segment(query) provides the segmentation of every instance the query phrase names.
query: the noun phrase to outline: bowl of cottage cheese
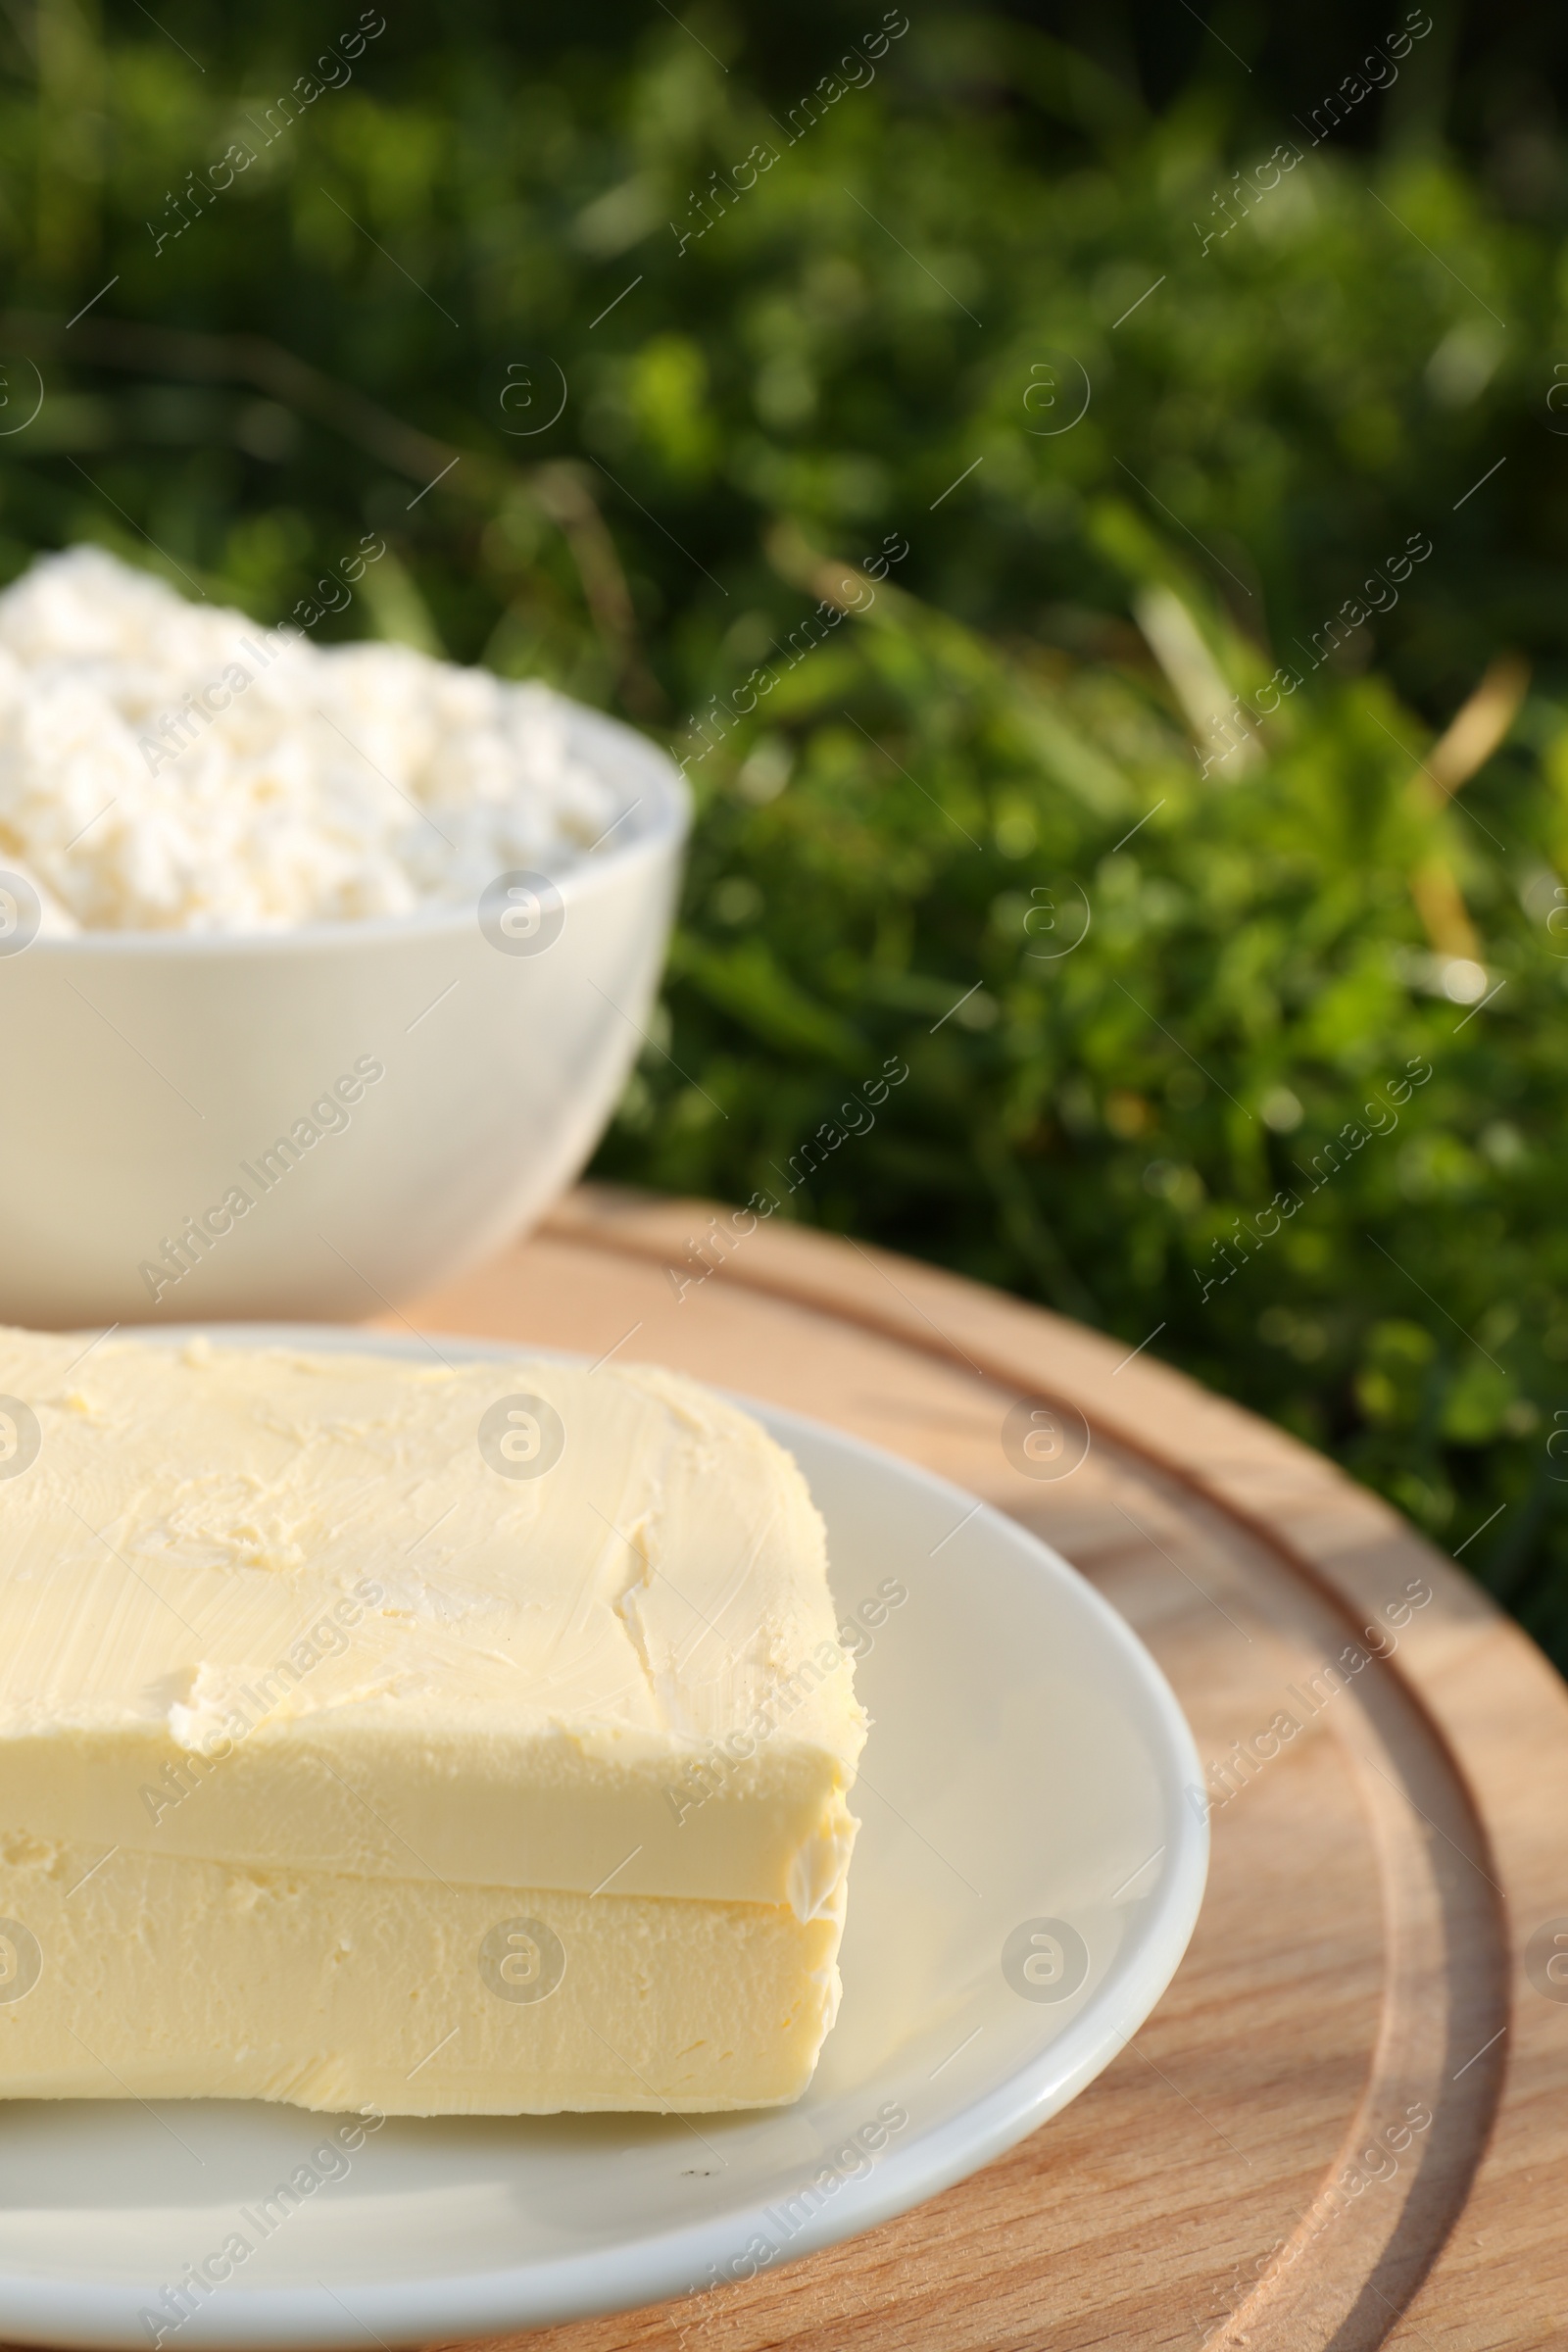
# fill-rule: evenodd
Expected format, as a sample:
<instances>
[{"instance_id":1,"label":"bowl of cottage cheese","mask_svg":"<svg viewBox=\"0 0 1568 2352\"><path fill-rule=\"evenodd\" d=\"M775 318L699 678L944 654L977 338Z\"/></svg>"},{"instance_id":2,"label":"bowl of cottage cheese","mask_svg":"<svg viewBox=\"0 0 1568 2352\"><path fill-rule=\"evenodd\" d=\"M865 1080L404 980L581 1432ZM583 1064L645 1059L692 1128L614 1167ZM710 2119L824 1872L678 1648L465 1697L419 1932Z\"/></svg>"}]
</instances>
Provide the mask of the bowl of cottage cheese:
<instances>
[{"instance_id":1,"label":"bowl of cottage cheese","mask_svg":"<svg viewBox=\"0 0 1568 2352\"><path fill-rule=\"evenodd\" d=\"M690 808L672 762L635 732L535 682L511 682L390 643L321 644L187 597L93 547L43 558L0 595L0 1034L5 1040L6 1152L0 1156L0 1320L41 1326L241 1316L362 1317L462 1269L539 1216L591 1153L647 1033L668 935Z\"/></svg>"}]
</instances>

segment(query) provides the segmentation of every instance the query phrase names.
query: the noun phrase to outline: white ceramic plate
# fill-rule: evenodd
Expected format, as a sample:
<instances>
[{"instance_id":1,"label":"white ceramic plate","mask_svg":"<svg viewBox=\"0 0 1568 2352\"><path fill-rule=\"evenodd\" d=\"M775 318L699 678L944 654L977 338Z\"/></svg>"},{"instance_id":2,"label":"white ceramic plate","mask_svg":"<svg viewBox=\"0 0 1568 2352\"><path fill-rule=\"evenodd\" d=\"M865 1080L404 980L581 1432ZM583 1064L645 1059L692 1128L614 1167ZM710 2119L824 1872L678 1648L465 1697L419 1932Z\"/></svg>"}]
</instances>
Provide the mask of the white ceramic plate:
<instances>
[{"instance_id":1,"label":"white ceramic plate","mask_svg":"<svg viewBox=\"0 0 1568 2352\"><path fill-rule=\"evenodd\" d=\"M354 2153L310 2166L324 2179L265 2240L243 2216L328 2140L329 2119L257 2102L20 2102L0 2109L0 2337L77 2346L146 2346L152 2311L174 2347L411 2343L531 2327L684 2294L789 2260L868 2228L973 2172L1054 2115L1106 2066L1156 2002L1186 1948L1205 1885L1207 1832L1185 1795L1202 1777L1187 1726L1161 1674L1121 1619L1060 1557L991 1507L881 1451L796 1416L743 1399L799 1459L826 1521L839 1618L877 1616L877 1588L890 1580L908 1594L870 1626L856 1681L874 1722L854 1802L863 1822L853 1867L841 2011L809 2090L794 2108L746 2116L392 2120ZM176 2328L159 2302L235 2230L255 2249ZM210 1335L413 1353L418 1345L337 1331L223 1326ZM443 1340L448 1356L501 1357L518 1350Z\"/></svg>"}]
</instances>

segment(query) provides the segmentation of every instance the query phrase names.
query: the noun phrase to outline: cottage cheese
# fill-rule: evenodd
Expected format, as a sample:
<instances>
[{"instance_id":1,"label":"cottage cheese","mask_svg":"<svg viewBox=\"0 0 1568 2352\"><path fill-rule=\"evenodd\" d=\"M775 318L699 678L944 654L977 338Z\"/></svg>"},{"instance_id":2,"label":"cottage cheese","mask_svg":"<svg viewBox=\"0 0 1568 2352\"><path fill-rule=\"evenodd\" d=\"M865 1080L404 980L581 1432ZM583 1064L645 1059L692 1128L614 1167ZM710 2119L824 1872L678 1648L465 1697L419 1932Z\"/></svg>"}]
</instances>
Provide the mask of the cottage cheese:
<instances>
[{"instance_id":1,"label":"cottage cheese","mask_svg":"<svg viewBox=\"0 0 1568 2352\"><path fill-rule=\"evenodd\" d=\"M322 648L298 631L268 630L237 612L190 601L99 549L83 546L41 560L0 596L0 866L23 872L40 892L46 929L243 931L398 914L431 902L470 903L500 871L536 868L552 875L588 854L627 807L621 790L587 763L573 738L573 705L539 683L514 684L383 642Z\"/></svg>"}]
</instances>

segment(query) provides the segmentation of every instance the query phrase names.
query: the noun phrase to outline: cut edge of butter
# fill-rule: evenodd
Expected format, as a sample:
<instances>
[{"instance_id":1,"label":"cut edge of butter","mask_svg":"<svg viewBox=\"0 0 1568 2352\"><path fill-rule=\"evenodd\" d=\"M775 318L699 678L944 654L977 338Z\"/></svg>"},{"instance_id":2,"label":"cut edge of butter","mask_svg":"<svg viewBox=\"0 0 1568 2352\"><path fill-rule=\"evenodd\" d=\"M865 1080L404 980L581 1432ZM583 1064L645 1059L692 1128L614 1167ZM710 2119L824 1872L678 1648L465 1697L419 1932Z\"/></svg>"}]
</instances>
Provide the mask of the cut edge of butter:
<instances>
[{"instance_id":1,"label":"cut edge of butter","mask_svg":"<svg viewBox=\"0 0 1568 2352\"><path fill-rule=\"evenodd\" d=\"M262 2098L322 2111L372 2110L387 2115L710 2112L792 2103L806 2087L837 2012L845 1886L809 1922L781 1907L344 1878L322 1873L256 1871L0 1835L0 2098Z\"/></svg>"}]
</instances>

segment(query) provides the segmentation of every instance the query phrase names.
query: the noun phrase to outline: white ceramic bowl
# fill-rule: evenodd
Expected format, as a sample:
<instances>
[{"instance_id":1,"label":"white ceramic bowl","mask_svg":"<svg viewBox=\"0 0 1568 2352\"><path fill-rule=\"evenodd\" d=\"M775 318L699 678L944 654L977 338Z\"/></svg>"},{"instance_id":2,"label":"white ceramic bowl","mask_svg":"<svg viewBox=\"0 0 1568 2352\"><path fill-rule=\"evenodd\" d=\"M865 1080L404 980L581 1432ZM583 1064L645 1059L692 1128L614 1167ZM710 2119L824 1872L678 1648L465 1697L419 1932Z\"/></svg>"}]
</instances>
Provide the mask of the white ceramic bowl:
<instances>
[{"instance_id":1,"label":"white ceramic bowl","mask_svg":"<svg viewBox=\"0 0 1568 2352\"><path fill-rule=\"evenodd\" d=\"M540 1215L591 1154L645 1034L668 936L690 804L674 765L632 730L583 709L571 717L578 755L626 782L633 808L602 851L510 900L492 883L486 908L438 906L405 916L237 936L108 931L31 942L0 957L0 1041L5 1138L0 1157L0 1320L41 1327L238 1317L358 1318L451 1274Z\"/></svg>"}]
</instances>

